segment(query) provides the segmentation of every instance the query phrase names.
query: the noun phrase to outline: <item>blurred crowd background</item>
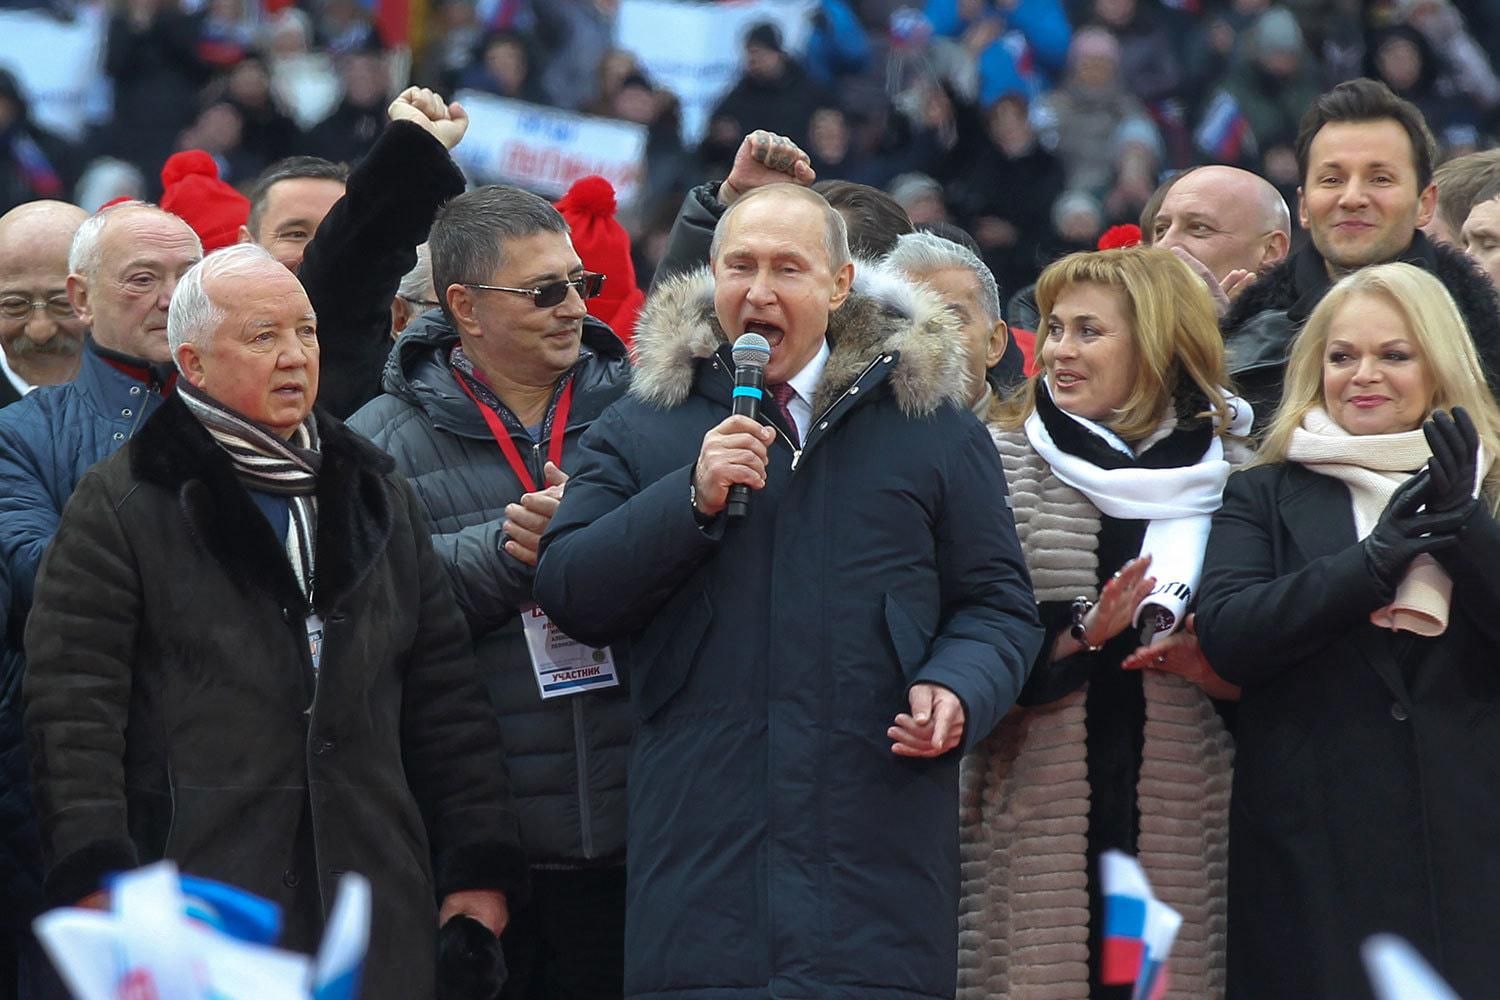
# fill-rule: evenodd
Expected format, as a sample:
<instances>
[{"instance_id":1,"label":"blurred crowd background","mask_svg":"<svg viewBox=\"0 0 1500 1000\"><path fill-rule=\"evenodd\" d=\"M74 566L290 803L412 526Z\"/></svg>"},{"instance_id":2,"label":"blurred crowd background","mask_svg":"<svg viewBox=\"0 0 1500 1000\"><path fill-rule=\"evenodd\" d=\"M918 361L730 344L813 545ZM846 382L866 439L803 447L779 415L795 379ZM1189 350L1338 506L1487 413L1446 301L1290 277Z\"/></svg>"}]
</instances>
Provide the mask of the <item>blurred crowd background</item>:
<instances>
[{"instance_id":1,"label":"blurred crowd background","mask_svg":"<svg viewBox=\"0 0 1500 1000\"><path fill-rule=\"evenodd\" d=\"M824 0L785 0L798 22L756 22L732 41L739 66L696 137L687 133L680 94L656 79L618 35L622 8L642 0L119 0L102 7L71 0L3 0L0 23L9 15L98 23L101 95L82 114L76 136L48 129L31 111L27 66L50 56L12 40L0 43L0 212L33 197L58 197L92 208L117 195L159 196L161 163L176 149L201 148L213 155L225 180L243 189L265 165L295 152L354 162L371 146L383 125L386 105L408 82L449 94L475 91L639 124L648 136L639 195L623 208L643 285L649 280L682 196L694 183L723 177L744 133L759 127L789 135L809 152L820 179L845 179L884 187L905 206L915 223L950 220L975 236L1003 289L1017 289L1060 253L1090 247L1110 224L1134 221L1159 181L1176 169L1207 162L1238 164L1267 176L1294 203L1297 174L1292 145L1299 117L1321 90L1362 74L1380 79L1423 110L1447 158L1494 145L1500 133L1500 4L1492 0Z\"/></svg>"}]
</instances>

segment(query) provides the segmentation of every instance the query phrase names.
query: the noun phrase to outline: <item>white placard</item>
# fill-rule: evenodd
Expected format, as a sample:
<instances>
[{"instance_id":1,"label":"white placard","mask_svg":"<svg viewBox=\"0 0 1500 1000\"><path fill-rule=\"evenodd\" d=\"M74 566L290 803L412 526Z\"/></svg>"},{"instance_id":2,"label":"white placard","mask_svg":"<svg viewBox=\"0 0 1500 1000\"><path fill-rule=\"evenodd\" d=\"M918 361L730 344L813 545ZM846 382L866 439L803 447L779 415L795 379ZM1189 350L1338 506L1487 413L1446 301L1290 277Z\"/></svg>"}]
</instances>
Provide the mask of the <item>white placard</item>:
<instances>
[{"instance_id":1,"label":"white placard","mask_svg":"<svg viewBox=\"0 0 1500 1000\"><path fill-rule=\"evenodd\" d=\"M102 71L102 52L107 23L103 6L80 5L72 21L64 21L40 10L0 10L0 66L15 74L29 103L32 119L39 125L72 140L80 139L88 123L107 117L109 87Z\"/></svg>"},{"instance_id":2,"label":"white placard","mask_svg":"<svg viewBox=\"0 0 1500 1000\"><path fill-rule=\"evenodd\" d=\"M465 90L455 96L470 116L470 128L452 155L473 184L509 183L549 197L561 197L576 180L595 173L612 183L620 206L632 205L642 188L647 131L643 125L579 114Z\"/></svg>"},{"instance_id":3,"label":"white placard","mask_svg":"<svg viewBox=\"0 0 1500 1000\"><path fill-rule=\"evenodd\" d=\"M679 0L621 0L617 24L617 46L634 54L655 84L674 92L681 102L683 141L694 146L702 139L713 105L726 93L742 73L744 35L758 22L771 21L780 28L785 51L801 54L811 32L811 16L817 5L816 0L730 0L713 3L692 3Z\"/></svg>"}]
</instances>

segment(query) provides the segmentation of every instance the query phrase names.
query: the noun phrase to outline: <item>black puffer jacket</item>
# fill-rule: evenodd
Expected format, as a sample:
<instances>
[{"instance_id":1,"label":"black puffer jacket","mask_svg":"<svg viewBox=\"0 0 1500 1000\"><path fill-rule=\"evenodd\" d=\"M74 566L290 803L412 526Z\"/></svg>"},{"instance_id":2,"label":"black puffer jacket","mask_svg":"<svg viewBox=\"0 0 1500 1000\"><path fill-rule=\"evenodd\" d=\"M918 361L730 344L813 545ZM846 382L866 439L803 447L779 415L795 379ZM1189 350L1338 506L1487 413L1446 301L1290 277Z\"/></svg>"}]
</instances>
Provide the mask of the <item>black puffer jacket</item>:
<instances>
[{"instance_id":1,"label":"black puffer jacket","mask_svg":"<svg viewBox=\"0 0 1500 1000\"><path fill-rule=\"evenodd\" d=\"M1254 407L1256 430L1267 424L1280 399L1288 353L1293 339L1331 285L1324 261L1310 243L1260 278L1239 299L1222 322L1230 373L1241 393ZM1423 268L1438 278L1453 297L1468 326L1492 391L1500 387L1500 299L1491 283L1466 255L1448 246L1432 243L1419 231L1399 260Z\"/></svg>"},{"instance_id":2,"label":"black puffer jacket","mask_svg":"<svg viewBox=\"0 0 1500 1000\"><path fill-rule=\"evenodd\" d=\"M520 499L524 488L503 457L473 401L457 386L447 358L458 334L435 310L416 320L397 342L384 377L385 394L363 407L349 424L388 452L411 483L431 523L433 545L447 570L475 638L476 660L502 726L513 788L520 810L523 843L531 863L619 861L624 852L626 757L634 720L623 687L544 701L539 696L518 610L532 601L533 570L500 549L505 506ZM576 460L578 438L627 387L630 372L623 345L602 322L585 319L584 354L575 373L575 390L564 439L563 468L567 472ZM518 451L531 459L534 481L542 482L544 456L529 438L515 437Z\"/></svg>"}]
</instances>

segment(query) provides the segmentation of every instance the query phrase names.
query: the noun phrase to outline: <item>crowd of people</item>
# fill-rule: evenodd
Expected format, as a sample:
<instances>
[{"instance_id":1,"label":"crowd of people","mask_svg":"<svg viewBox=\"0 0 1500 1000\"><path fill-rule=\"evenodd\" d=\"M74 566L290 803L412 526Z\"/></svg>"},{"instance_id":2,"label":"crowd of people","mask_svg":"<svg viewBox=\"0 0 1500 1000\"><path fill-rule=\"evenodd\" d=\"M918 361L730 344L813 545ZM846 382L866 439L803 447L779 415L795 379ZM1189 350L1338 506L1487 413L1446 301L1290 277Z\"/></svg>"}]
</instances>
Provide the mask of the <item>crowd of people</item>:
<instances>
[{"instance_id":1,"label":"crowd of people","mask_svg":"<svg viewBox=\"0 0 1500 1000\"><path fill-rule=\"evenodd\" d=\"M649 281L685 190L727 173L741 136L757 126L788 136L806 151L819 178L869 184L891 192L919 225L943 218L971 232L1003 290L1031 284L1047 260L1089 246L1112 224L1134 220L1162 175L1208 161L1261 172L1291 201L1298 183L1294 142L1299 115L1321 89L1363 74L1382 81L1423 110L1445 159L1488 147L1500 134L1500 82L1492 58L1500 49L1500 16L1482 0L1381 0L1375 3L1242 0L819 0L808 5L807 41L795 53L773 23L757 24L743 37L741 73L711 109L702 134L686 132L682 100L616 37L620 0L441 0L396 32L380 8L343 0L307 4L136 0L110 8L102 67L114 94L113 112L72 141L39 127L15 78L0 74L0 212L29 197L61 198L92 210L116 195L160 198L163 162L177 149L205 149L226 182L245 192L266 166L294 153L353 163L373 147L390 97L409 81L449 95L464 89L636 123L648 132L643 191L625 215L639 272ZM42 4L65 18L73 0Z\"/></svg>"},{"instance_id":2,"label":"crowd of people","mask_svg":"<svg viewBox=\"0 0 1500 1000\"><path fill-rule=\"evenodd\" d=\"M1389 44L1371 50L1376 76L1271 88L1291 119L1241 157L1173 143L1166 108L1203 98L1182 120L1190 138L1222 101L1201 75L1235 66L1236 39L1318 38L1323 59L1350 58L1347 11L1240 3L1203 15L1101 0L1084 16L1048 1L933 3L920 12L826 2L803 67L766 24L746 36L747 74L709 121L710 179L683 190L641 278L608 183L588 177L555 204L510 185L467 185L452 156L470 127L462 105L417 85L382 103L363 153L279 151L238 179L217 150L177 152L161 203L31 197L0 215L0 888L0 994L42 1000L66 995L28 928L46 907L109 905L109 874L162 858L277 903L285 948L314 950L341 875L360 871L374 888L363 997L1081 1000L1131 995L1106 972L1102 853L1131 853L1183 921L1168 973L1173 1000L1372 997L1359 948L1374 933L1401 934L1466 997L1485 996L1495 975L1500 689L1490 649L1500 637L1500 155L1456 140L1463 113L1483 146L1481 19L1448 40L1449 104L1399 84ZM811 74L787 93L861 92L847 16L898 24L890 66L939 73L947 106L986 105L996 146L983 156L915 138L895 156L934 155L920 174L861 146L860 173L827 169L817 131L757 90L773 72ZM1062 165L1055 204L999 173L964 181L939 168L996 170L1007 149ZM1216 66L1168 73L1173 24L1195 25L1224 45ZM500 3L511 38L555 38L561 4ZM1389 7L1397 50L1457 10L1429 0ZM572 63L539 61L529 100L587 101ZM1146 110L1082 137L1087 85ZM357 55L374 34L356 9L326 6L328 40ZM1056 204L1086 201L1095 221L1058 240ZM1086 90L1042 86L1051 44ZM508 67L443 62L446 83ZM955 212L963 190L1009 206ZM1026 242L1029 266L994 252Z\"/></svg>"}]
</instances>

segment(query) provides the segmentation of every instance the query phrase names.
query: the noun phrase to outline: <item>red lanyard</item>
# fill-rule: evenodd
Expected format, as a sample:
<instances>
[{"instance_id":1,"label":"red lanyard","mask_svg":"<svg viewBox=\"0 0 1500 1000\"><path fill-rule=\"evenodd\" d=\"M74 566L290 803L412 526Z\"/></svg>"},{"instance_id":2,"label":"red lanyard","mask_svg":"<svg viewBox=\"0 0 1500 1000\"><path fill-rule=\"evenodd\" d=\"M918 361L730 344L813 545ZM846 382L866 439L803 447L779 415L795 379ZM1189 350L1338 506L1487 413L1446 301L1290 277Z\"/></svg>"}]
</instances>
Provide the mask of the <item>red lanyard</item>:
<instances>
[{"instance_id":1,"label":"red lanyard","mask_svg":"<svg viewBox=\"0 0 1500 1000\"><path fill-rule=\"evenodd\" d=\"M525 492L536 492L538 487L502 420L496 412L479 400L461 373L455 372L455 380L461 388L474 402L513 471L521 482ZM569 413L574 384L574 380L570 375L555 405L548 445L548 459L561 470L562 464L562 455L567 419Z\"/></svg>"}]
</instances>

